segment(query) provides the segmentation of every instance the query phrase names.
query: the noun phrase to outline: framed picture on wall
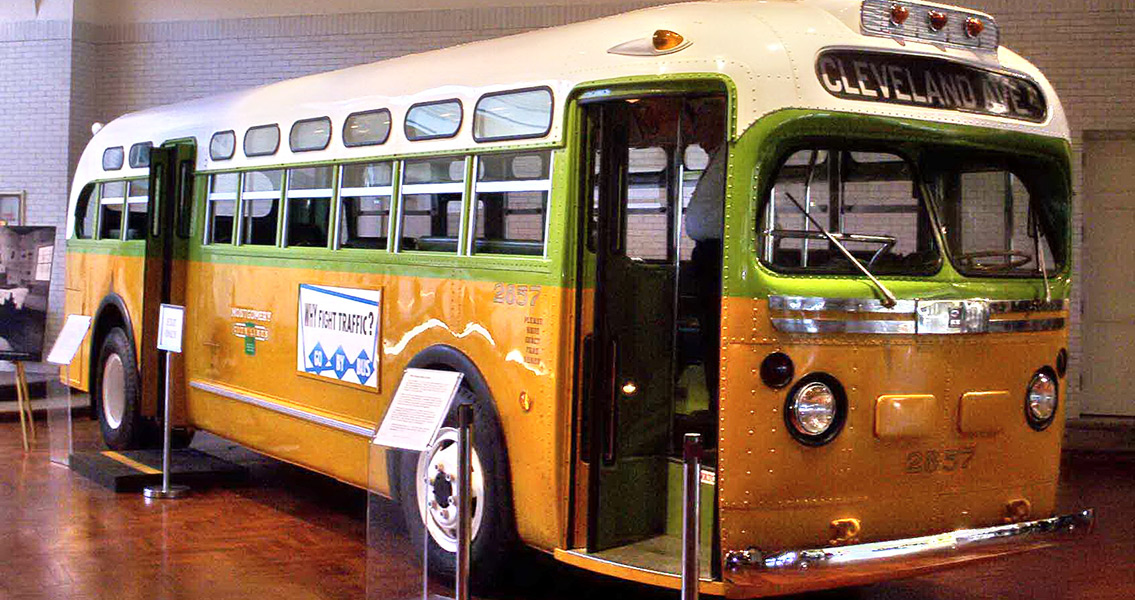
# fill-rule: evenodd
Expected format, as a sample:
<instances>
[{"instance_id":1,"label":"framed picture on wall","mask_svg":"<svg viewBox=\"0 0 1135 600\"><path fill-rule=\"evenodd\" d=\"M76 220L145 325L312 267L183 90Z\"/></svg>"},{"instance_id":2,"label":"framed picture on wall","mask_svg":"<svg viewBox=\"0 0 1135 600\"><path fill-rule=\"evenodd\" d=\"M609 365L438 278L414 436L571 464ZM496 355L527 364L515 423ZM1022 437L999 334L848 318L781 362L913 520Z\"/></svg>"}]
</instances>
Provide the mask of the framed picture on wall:
<instances>
[{"instance_id":1,"label":"framed picture on wall","mask_svg":"<svg viewBox=\"0 0 1135 600\"><path fill-rule=\"evenodd\" d=\"M0 360L39 362L43 350L55 235L55 227L30 227L0 226Z\"/></svg>"},{"instance_id":2,"label":"framed picture on wall","mask_svg":"<svg viewBox=\"0 0 1135 600\"><path fill-rule=\"evenodd\" d=\"M17 226L24 224L25 216L25 202L26 192L22 191L15 192L11 191L0 191L0 226L10 225Z\"/></svg>"}]
</instances>

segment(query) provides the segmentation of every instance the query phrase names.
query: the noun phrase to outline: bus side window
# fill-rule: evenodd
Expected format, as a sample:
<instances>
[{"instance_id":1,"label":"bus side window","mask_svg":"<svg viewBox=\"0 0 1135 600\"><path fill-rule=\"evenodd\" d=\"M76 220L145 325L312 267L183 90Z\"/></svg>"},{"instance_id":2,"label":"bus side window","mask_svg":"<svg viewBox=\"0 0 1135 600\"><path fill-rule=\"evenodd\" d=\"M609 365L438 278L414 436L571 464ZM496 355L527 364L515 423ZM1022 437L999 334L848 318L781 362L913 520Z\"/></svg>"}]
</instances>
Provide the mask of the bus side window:
<instances>
[{"instance_id":1,"label":"bus side window","mask_svg":"<svg viewBox=\"0 0 1135 600\"><path fill-rule=\"evenodd\" d=\"M350 164L342 166L340 193L341 203L339 229L339 247L347 248L386 249L391 205L393 162Z\"/></svg>"},{"instance_id":2,"label":"bus side window","mask_svg":"<svg viewBox=\"0 0 1135 600\"><path fill-rule=\"evenodd\" d=\"M331 207L333 193L332 184L334 168L330 166L294 168L288 171L287 216L285 232L285 246L315 247L326 248L329 242Z\"/></svg>"},{"instance_id":3,"label":"bus side window","mask_svg":"<svg viewBox=\"0 0 1135 600\"><path fill-rule=\"evenodd\" d=\"M75 236L79 239L93 239L95 235L94 227L96 222L98 202L95 198L94 190L95 188L94 184L88 184L81 192L76 206L75 219Z\"/></svg>"},{"instance_id":4,"label":"bus side window","mask_svg":"<svg viewBox=\"0 0 1135 600\"><path fill-rule=\"evenodd\" d=\"M283 177L283 170L252 171L244 174L242 193L242 205L240 244L247 245L276 246L277 242L278 220Z\"/></svg>"},{"instance_id":5,"label":"bus side window","mask_svg":"<svg viewBox=\"0 0 1135 600\"><path fill-rule=\"evenodd\" d=\"M115 181L102 184L100 199L99 239L120 239L122 234L123 216L123 206L125 198L126 185L125 181Z\"/></svg>"},{"instance_id":6,"label":"bus side window","mask_svg":"<svg viewBox=\"0 0 1135 600\"><path fill-rule=\"evenodd\" d=\"M462 215L465 168L465 157L449 157L411 161L406 161L404 169L405 182L401 187L401 229L400 250L415 250L456 253Z\"/></svg>"},{"instance_id":7,"label":"bus side window","mask_svg":"<svg viewBox=\"0 0 1135 600\"><path fill-rule=\"evenodd\" d=\"M475 191L475 215L474 254L501 254L543 256L544 252L548 197L550 189L550 152L487 155L478 159L478 175Z\"/></svg>"},{"instance_id":8,"label":"bus side window","mask_svg":"<svg viewBox=\"0 0 1135 600\"><path fill-rule=\"evenodd\" d=\"M239 173L220 173L209 176L209 190L207 200L206 233L205 244L233 244L233 227L239 181Z\"/></svg>"},{"instance_id":9,"label":"bus side window","mask_svg":"<svg viewBox=\"0 0 1135 600\"><path fill-rule=\"evenodd\" d=\"M148 204L149 180L144 178L139 180L132 180L128 182L127 206L126 240L138 240L145 239Z\"/></svg>"}]
</instances>

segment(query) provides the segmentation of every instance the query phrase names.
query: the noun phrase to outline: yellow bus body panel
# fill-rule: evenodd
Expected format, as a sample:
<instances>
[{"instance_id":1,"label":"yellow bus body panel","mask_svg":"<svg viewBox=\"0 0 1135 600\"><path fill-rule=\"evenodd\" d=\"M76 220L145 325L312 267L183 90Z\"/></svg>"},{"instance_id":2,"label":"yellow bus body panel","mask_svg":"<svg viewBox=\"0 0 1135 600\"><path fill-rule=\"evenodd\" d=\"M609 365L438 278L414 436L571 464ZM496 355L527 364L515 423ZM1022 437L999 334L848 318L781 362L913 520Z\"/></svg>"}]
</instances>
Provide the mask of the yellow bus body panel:
<instances>
[{"instance_id":1,"label":"yellow bus body panel","mask_svg":"<svg viewBox=\"0 0 1135 600\"><path fill-rule=\"evenodd\" d=\"M136 350L141 346L141 329L139 321L142 309L142 283L144 258L140 256L127 256L108 253L78 252L67 252L66 259L65 299L64 314L71 314L95 316L103 299L112 294L119 296L125 305L133 325L133 332ZM89 332L68 372L69 384L82 391L89 391L91 386L89 364L97 359L98 348L91 348L91 333ZM141 242L124 242L132 244Z\"/></svg>"},{"instance_id":2,"label":"yellow bus body panel","mask_svg":"<svg viewBox=\"0 0 1135 600\"><path fill-rule=\"evenodd\" d=\"M370 452L368 438L278 413L192 387L193 382L217 385L277 404L371 429L376 428L410 359L425 349L440 344L452 346L470 358L484 376L496 405L506 441L518 532L527 542L547 550L560 545L567 519L567 501L547 502L547 497L567 498L570 381L561 379L572 351L563 352L571 318L565 317L563 288L543 285L535 307L496 302L495 283L207 262L193 262L187 283L186 374L190 384L187 409L191 424L277 457L389 496L391 487L385 468L385 452ZM297 369L298 292L300 283L382 291L378 391L300 373ZM232 308L272 312L270 321L257 323L268 330L266 340L256 342L254 354L246 354L246 340L233 330L247 319L233 317ZM379 461L368 474L368 454Z\"/></svg>"},{"instance_id":3,"label":"yellow bus body panel","mask_svg":"<svg viewBox=\"0 0 1135 600\"><path fill-rule=\"evenodd\" d=\"M939 531L1000 524L1010 501L1027 499L1035 519L1053 515L1064 415L1065 381L1060 380L1060 407L1050 427L1036 432L1025 422L1024 405L1027 383L1039 368L1051 364L1067 342L1067 331L997 334L949 335L786 334L772 328L766 300L726 298L724 310L719 476L722 548L727 551L756 547L766 551L826 547L832 542L832 521L853 518L861 522L860 542L898 539ZM795 364L796 381L808 373L823 372L836 377L846 389L850 411L843 431L830 443L816 448L797 443L787 431L783 412L790 388L774 390L760 382L759 370L762 359L774 350L787 353ZM929 426L906 427L907 423L876 425L878 398L897 395L910 397L933 396L938 416ZM977 392L1004 392L985 396L1011 398L1015 410L1006 411L1003 401L986 406L1003 425L999 433L963 432L962 397ZM980 418L967 414L970 423ZM878 436L880 429L893 435Z\"/></svg>"}]
</instances>

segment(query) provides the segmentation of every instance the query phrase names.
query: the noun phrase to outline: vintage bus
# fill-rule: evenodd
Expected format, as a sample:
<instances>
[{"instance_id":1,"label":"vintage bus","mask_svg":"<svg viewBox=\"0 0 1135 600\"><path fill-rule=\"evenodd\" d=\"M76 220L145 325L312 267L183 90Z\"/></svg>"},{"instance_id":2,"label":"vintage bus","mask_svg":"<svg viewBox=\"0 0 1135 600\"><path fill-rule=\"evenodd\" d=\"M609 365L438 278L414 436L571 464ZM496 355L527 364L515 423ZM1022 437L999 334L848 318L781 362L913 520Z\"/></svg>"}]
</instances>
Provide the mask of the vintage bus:
<instances>
[{"instance_id":1,"label":"vintage bus","mask_svg":"<svg viewBox=\"0 0 1135 600\"><path fill-rule=\"evenodd\" d=\"M451 568L456 535L446 473L455 473L452 428L422 455L390 450L368 464L368 444L408 366L463 372L462 398L475 404L473 574L486 581L508 568L506 551L524 544L585 569L661 586L679 585L680 439L690 432L704 436L701 590L735 598L871 582L1043 545L1093 526L1092 512L1055 514L1063 421L1071 272L1070 130L1054 90L1034 66L1000 45L995 18L973 10L906 0L800 0L677 4L340 70L125 115L95 133L76 170L68 218L66 312L94 316L89 338L68 374L71 386L90 391L106 442L114 449L153 444L163 366L154 349L157 308L163 302L185 305L187 336L171 372L179 441L201 429L400 501L416 544L428 544L439 569Z\"/></svg>"}]
</instances>

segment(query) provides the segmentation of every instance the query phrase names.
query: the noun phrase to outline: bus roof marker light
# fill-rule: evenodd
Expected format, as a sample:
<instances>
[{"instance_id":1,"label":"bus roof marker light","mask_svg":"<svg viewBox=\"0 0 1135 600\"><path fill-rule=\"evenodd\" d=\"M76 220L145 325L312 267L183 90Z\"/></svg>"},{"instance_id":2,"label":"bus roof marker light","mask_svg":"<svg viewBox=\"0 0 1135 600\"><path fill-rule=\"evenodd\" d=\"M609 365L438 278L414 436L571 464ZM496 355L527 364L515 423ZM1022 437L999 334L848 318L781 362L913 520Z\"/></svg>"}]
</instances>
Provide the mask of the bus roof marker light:
<instances>
[{"instance_id":1,"label":"bus roof marker light","mask_svg":"<svg viewBox=\"0 0 1135 600\"><path fill-rule=\"evenodd\" d=\"M660 29L655 31L652 37L652 43L655 50L662 52L674 49L678 47L684 42L684 38L679 34L669 30Z\"/></svg>"},{"instance_id":2,"label":"bus roof marker light","mask_svg":"<svg viewBox=\"0 0 1135 600\"><path fill-rule=\"evenodd\" d=\"M910 12L906 6L896 4L891 6L890 17L891 22L896 26L902 26L904 22L908 19Z\"/></svg>"},{"instance_id":3,"label":"bus roof marker light","mask_svg":"<svg viewBox=\"0 0 1135 600\"><path fill-rule=\"evenodd\" d=\"M939 11L928 11L928 20L929 26L933 31L938 32L942 31L948 23L948 16L945 12Z\"/></svg>"},{"instance_id":4,"label":"bus roof marker light","mask_svg":"<svg viewBox=\"0 0 1135 600\"><path fill-rule=\"evenodd\" d=\"M688 47L693 43L674 31L663 29L658 29L649 37L634 39L614 46L608 49L607 53L629 56L660 56L675 53Z\"/></svg>"},{"instance_id":5,"label":"bus roof marker light","mask_svg":"<svg viewBox=\"0 0 1135 600\"><path fill-rule=\"evenodd\" d=\"M970 17L965 20L965 29L966 35L970 38L978 38L984 30L985 26L983 21L976 17Z\"/></svg>"}]
</instances>

